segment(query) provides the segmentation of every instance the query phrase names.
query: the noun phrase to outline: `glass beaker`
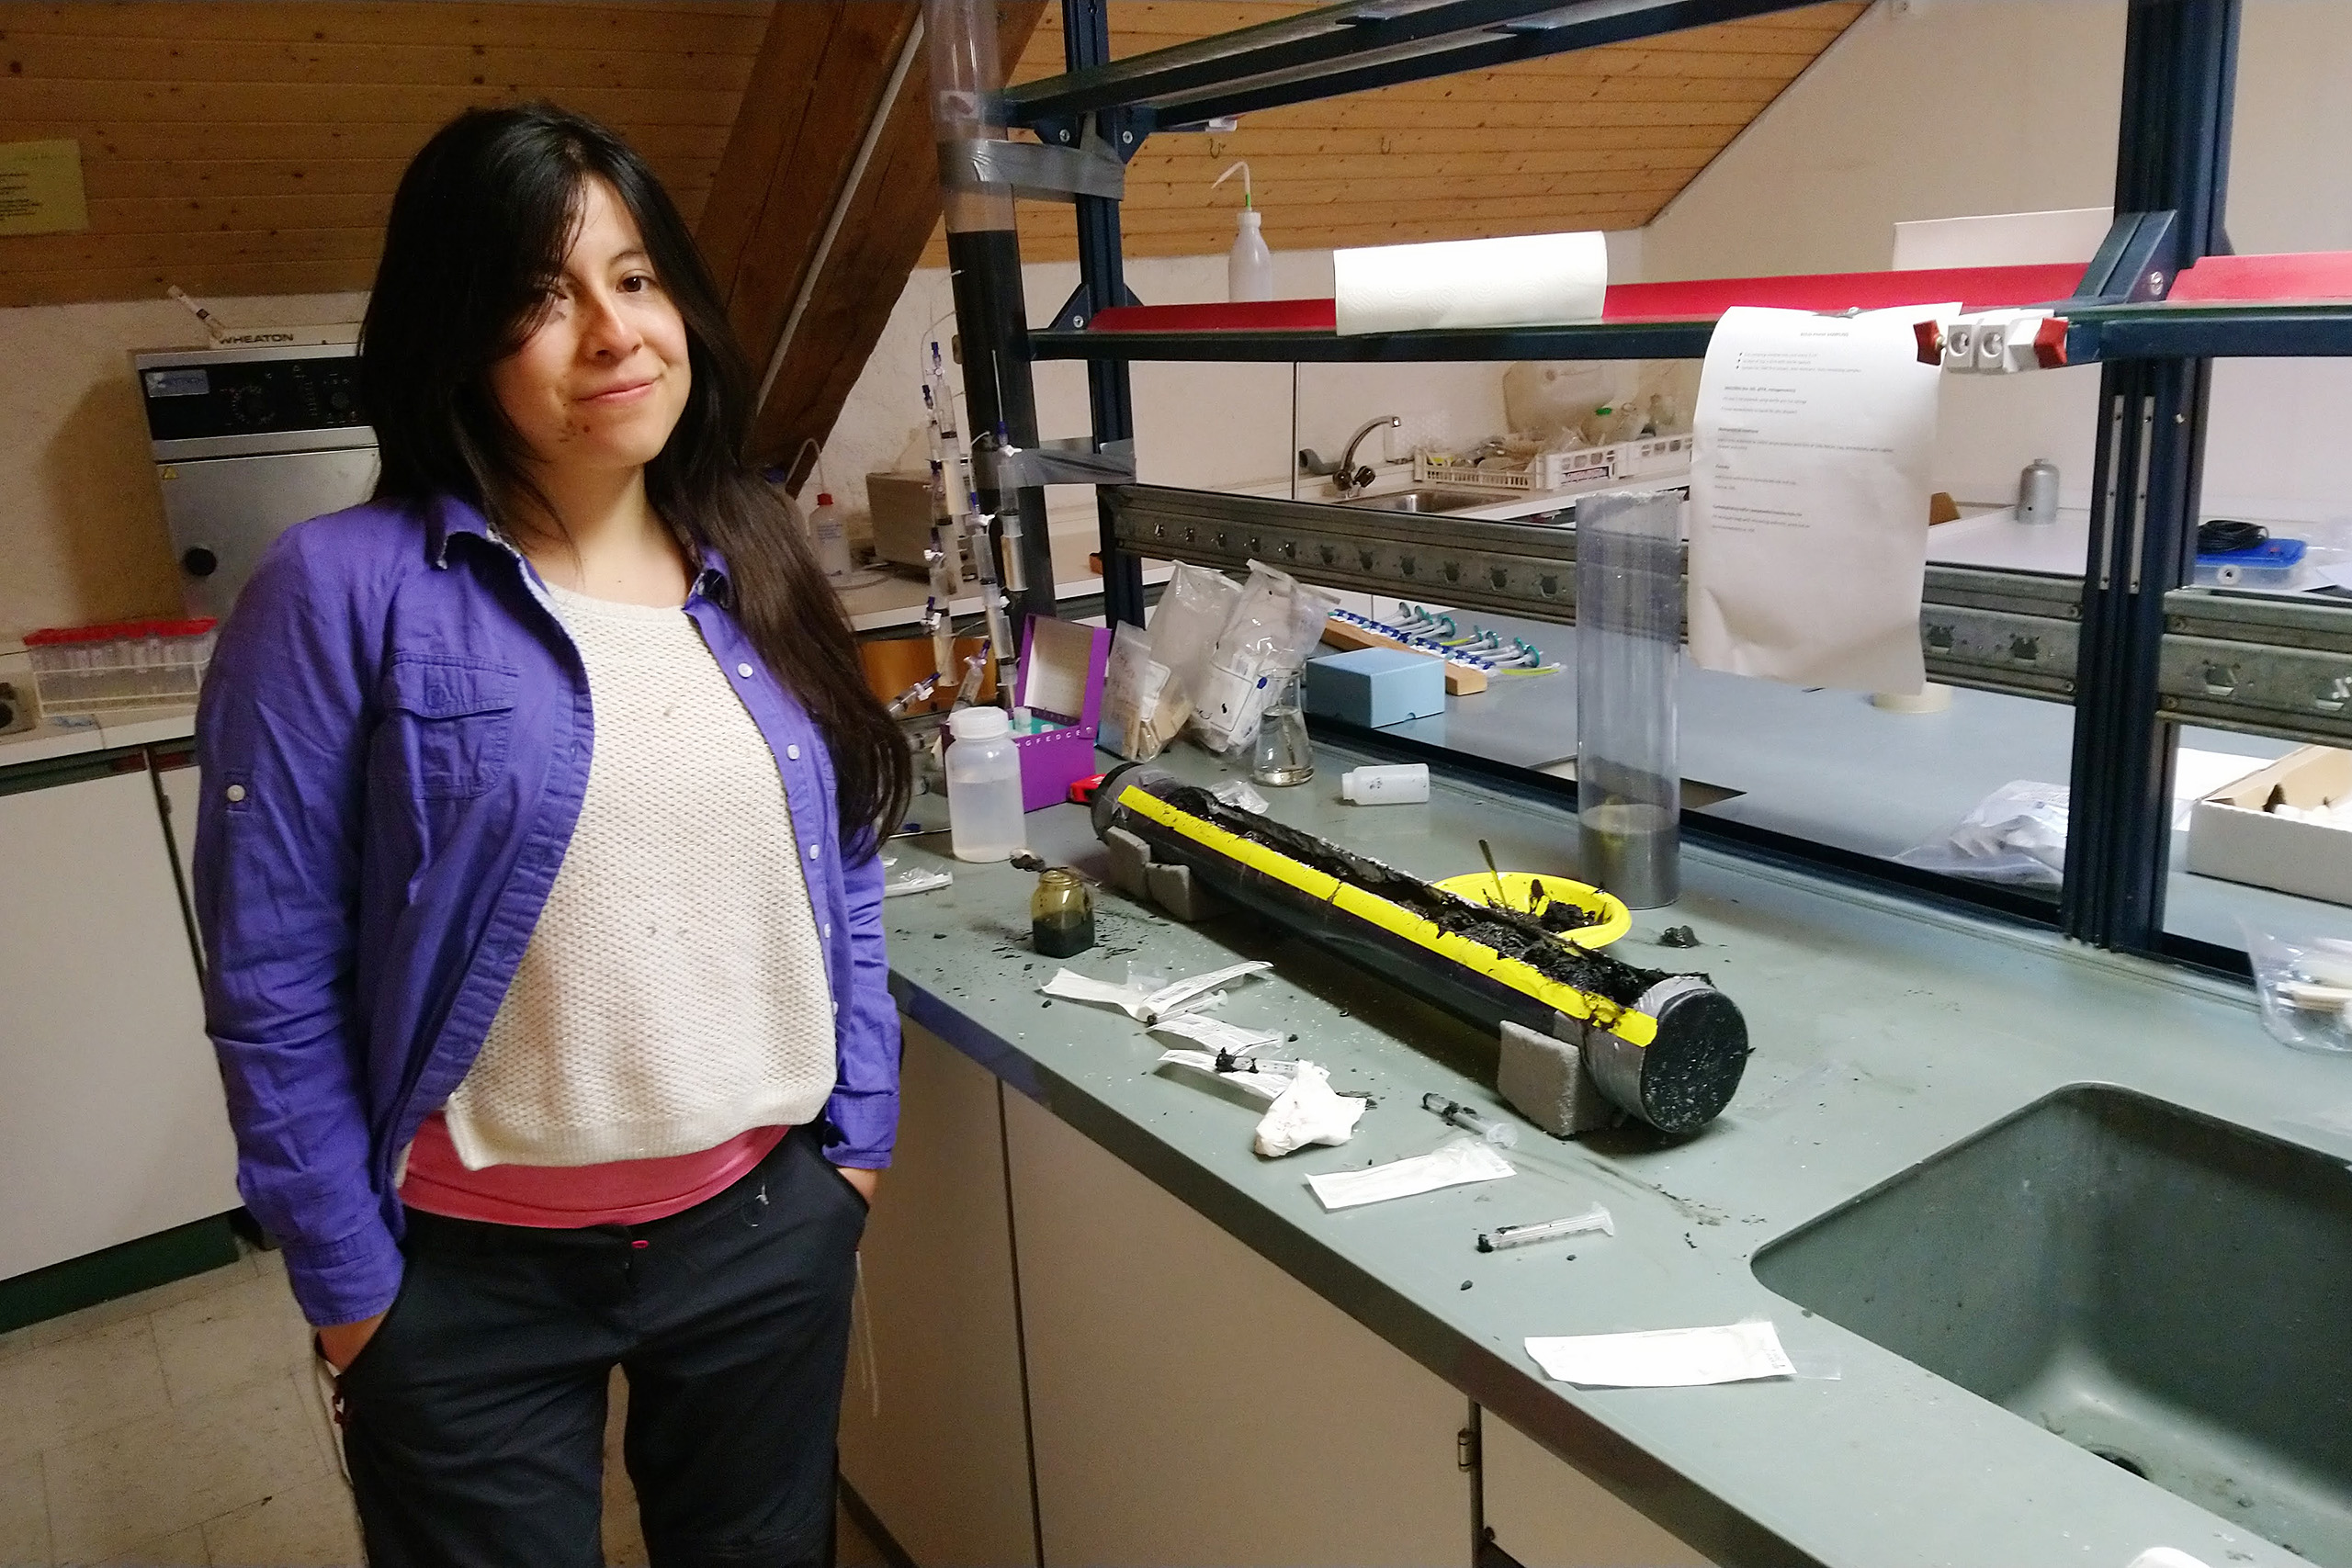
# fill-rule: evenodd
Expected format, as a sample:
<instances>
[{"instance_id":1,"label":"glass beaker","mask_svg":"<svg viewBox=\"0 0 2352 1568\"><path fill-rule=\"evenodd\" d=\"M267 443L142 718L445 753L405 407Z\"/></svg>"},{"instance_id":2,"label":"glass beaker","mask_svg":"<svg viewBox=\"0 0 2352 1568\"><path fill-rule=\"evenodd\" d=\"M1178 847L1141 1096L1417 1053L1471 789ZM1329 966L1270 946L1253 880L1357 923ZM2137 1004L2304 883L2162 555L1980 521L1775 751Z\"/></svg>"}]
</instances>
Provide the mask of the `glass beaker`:
<instances>
[{"instance_id":1,"label":"glass beaker","mask_svg":"<svg viewBox=\"0 0 2352 1568\"><path fill-rule=\"evenodd\" d=\"M1314 774L1313 749L1300 705L1300 672L1295 669L1276 678L1275 694L1264 710L1251 751L1251 782L1272 787L1285 787L1306 783Z\"/></svg>"},{"instance_id":2,"label":"glass beaker","mask_svg":"<svg viewBox=\"0 0 2352 1568\"><path fill-rule=\"evenodd\" d=\"M1034 946L1040 955L1059 958L1072 956L1095 945L1095 930L1090 894L1075 874L1067 868L1049 868L1041 874L1031 902Z\"/></svg>"}]
</instances>

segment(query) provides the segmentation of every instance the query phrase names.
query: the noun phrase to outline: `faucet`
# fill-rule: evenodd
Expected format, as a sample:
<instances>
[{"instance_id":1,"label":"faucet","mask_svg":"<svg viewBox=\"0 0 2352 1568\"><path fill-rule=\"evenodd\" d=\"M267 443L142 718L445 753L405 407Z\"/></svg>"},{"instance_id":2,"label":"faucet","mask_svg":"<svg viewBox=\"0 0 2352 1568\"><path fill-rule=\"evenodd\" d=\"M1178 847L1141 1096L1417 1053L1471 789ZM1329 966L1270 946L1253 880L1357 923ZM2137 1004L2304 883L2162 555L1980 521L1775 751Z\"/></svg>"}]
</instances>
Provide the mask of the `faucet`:
<instances>
[{"instance_id":1,"label":"faucet","mask_svg":"<svg viewBox=\"0 0 2352 1568\"><path fill-rule=\"evenodd\" d=\"M1401 426L1401 416L1388 413L1368 421L1351 435L1336 465L1326 461L1312 448L1302 449L1298 455L1301 469L1306 473L1331 477L1340 501L1348 500L1374 483L1377 476L1370 465L1356 467L1355 457L1362 441L1374 429Z\"/></svg>"}]
</instances>

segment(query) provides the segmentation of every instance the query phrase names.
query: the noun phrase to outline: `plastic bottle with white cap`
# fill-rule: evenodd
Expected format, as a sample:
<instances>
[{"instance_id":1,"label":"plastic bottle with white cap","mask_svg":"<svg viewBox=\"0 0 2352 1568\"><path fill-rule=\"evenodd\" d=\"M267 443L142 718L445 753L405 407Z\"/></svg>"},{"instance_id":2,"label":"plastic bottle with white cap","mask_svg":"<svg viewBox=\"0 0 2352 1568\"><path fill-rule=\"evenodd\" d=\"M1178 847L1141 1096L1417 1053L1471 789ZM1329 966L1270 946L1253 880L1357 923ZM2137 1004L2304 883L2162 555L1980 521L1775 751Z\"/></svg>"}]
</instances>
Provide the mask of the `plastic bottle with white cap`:
<instances>
[{"instance_id":1,"label":"plastic bottle with white cap","mask_svg":"<svg viewBox=\"0 0 2352 1568\"><path fill-rule=\"evenodd\" d=\"M1246 161L1238 161L1226 169L1212 185L1213 190L1238 171L1243 178L1245 207L1238 212L1238 234L1228 255L1228 299L1234 302L1271 300L1273 297L1272 261L1261 231L1261 215L1255 209L1249 166Z\"/></svg>"},{"instance_id":2,"label":"plastic bottle with white cap","mask_svg":"<svg viewBox=\"0 0 2352 1568\"><path fill-rule=\"evenodd\" d=\"M1355 805L1423 804L1430 799L1430 775L1427 764L1397 764L1359 767L1345 773L1341 780L1342 799Z\"/></svg>"},{"instance_id":3,"label":"plastic bottle with white cap","mask_svg":"<svg viewBox=\"0 0 2352 1568\"><path fill-rule=\"evenodd\" d=\"M953 740L944 756L953 852L957 859L973 862L1001 862L1026 848L1020 762L1007 714L994 706L973 706L952 713L947 723Z\"/></svg>"},{"instance_id":4,"label":"plastic bottle with white cap","mask_svg":"<svg viewBox=\"0 0 2352 1568\"><path fill-rule=\"evenodd\" d=\"M829 578L847 577L854 569L843 522L830 492L820 491L816 507L809 518L810 536L820 565Z\"/></svg>"}]
</instances>

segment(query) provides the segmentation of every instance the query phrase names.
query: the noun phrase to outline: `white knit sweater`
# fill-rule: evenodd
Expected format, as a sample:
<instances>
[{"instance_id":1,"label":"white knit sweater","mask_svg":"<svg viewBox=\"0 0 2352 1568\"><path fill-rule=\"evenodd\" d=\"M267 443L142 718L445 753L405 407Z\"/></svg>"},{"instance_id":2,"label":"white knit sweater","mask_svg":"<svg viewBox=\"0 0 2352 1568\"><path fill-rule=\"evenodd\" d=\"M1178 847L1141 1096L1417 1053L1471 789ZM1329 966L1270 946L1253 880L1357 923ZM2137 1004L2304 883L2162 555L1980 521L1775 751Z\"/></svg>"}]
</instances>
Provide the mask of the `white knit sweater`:
<instances>
[{"instance_id":1,"label":"white knit sweater","mask_svg":"<svg viewBox=\"0 0 2352 1568\"><path fill-rule=\"evenodd\" d=\"M820 1110L835 1084L836 1049L828 977L791 816L814 803L787 801L773 752L684 610L629 605L548 589L585 664L594 714L594 745L579 821L519 966L476 1061L445 1108L448 1130L465 1165L571 1166L696 1153L757 1126L802 1124Z\"/></svg>"}]
</instances>

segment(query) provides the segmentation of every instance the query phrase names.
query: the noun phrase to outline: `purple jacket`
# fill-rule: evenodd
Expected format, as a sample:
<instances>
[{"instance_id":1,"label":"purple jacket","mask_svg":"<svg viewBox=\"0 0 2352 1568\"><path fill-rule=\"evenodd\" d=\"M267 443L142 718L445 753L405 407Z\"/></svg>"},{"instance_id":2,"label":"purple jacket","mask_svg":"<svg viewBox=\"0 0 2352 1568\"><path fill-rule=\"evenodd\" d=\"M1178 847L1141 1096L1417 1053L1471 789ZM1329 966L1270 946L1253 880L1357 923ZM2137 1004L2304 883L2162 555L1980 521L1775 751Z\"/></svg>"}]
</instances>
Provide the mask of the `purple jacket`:
<instances>
[{"instance_id":1,"label":"purple jacket","mask_svg":"<svg viewBox=\"0 0 2352 1568\"><path fill-rule=\"evenodd\" d=\"M273 545L221 631L197 717L204 793L197 830L194 897L208 956L206 1021L222 1066L245 1203L282 1247L298 1303L314 1325L351 1323L387 1309L401 1280L404 1215L391 1179L398 1156L467 1074L524 953L574 829L587 778L594 729L584 666L531 570L467 504L446 499L422 509L376 502L296 525ZM871 844L844 845L837 827L834 771L819 729L763 661L729 609L724 563L708 561L684 605L775 754L826 953L837 1028L838 1081L825 1114L844 1137L828 1152L839 1165L887 1166L898 1114L899 1020L889 995L881 918L882 868Z\"/></svg>"}]
</instances>

